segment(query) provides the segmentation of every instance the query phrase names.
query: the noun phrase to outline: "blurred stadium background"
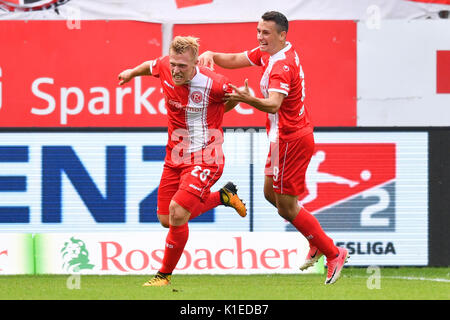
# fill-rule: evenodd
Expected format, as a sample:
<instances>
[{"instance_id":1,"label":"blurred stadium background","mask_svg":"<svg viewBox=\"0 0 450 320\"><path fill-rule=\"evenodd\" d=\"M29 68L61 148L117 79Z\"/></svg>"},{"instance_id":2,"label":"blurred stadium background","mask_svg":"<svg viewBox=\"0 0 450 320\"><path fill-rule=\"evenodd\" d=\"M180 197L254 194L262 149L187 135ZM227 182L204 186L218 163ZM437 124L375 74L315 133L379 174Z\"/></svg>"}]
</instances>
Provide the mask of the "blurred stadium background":
<instances>
[{"instance_id":1,"label":"blurred stadium background","mask_svg":"<svg viewBox=\"0 0 450 320\"><path fill-rule=\"evenodd\" d=\"M256 47L256 23L265 11L276 10L285 14L291 22L287 39L297 47L305 74L307 103L311 105L317 149L308 177L308 191L304 196L305 206L316 215L326 231L340 245L348 248L352 256L348 265L356 267L449 267L450 179L450 0L415 1L285 0L274 1L258 0L128 0L106 1L70 0L0 0L0 275L43 274L148 275L156 273L161 262L165 231L156 220L156 196L167 142L165 109L159 81L150 77L137 78L125 87L119 87L117 77L120 71L167 53L170 40L177 35L192 35L200 38L201 51L241 52ZM224 118L226 164L224 173L216 188L232 179L239 187L240 195L248 202L249 214L246 220L236 216L227 208L218 208L192 221L190 239L176 274L297 274L300 261L306 254L306 244L264 199L262 188L264 162L268 148L264 131L265 115L241 104ZM251 90L259 96L260 71L256 67L238 71L215 68L241 86L248 77ZM309 273L323 273L323 266L319 265Z\"/></svg>"}]
</instances>

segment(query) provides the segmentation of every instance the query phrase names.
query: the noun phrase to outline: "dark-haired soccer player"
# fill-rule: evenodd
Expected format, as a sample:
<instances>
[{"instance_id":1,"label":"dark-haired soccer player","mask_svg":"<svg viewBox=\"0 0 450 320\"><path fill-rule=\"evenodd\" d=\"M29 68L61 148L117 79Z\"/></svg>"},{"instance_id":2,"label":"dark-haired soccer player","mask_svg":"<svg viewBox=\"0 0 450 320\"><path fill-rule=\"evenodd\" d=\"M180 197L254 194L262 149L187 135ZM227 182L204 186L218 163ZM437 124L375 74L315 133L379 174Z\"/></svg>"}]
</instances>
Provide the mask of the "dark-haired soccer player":
<instances>
[{"instance_id":1,"label":"dark-haired soccer player","mask_svg":"<svg viewBox=\"0 0 450 320\"><path fill-rule=\"evenodd\" d=\"M253 66L260 66L263 70L260 86L264 98L258 98L251 95L248 89L248 82L245 80L245 88L241 90L232 85L234 92L226 95L228 102L244 102L268 114L267 121L267 131L271 146L265 170L264 194L267 200L277 207L279 215L293 224L298 231L303 234L310 244L310 249L305 262L299 269L303 270L313 265L322 255L326 256L328 269L325 284L332 284L338 279L344 264L349 256L347 250L336 246L331 238L326 235L317 219L310 213L298 204L298 196L302 194L305 189L305 174L314 150L313 126L310 120L310 110L304 103L305 91L305 80L299 57L292 44L286 40L288 29L288 19L282 14L275 11L270 11L263 14L257 26L257 38L259 46L251 50L240 53L219 53L208 51L199 56L200 64L213 68L214 63L224 68L232 69Z\"/></svg>"}]
</instances>

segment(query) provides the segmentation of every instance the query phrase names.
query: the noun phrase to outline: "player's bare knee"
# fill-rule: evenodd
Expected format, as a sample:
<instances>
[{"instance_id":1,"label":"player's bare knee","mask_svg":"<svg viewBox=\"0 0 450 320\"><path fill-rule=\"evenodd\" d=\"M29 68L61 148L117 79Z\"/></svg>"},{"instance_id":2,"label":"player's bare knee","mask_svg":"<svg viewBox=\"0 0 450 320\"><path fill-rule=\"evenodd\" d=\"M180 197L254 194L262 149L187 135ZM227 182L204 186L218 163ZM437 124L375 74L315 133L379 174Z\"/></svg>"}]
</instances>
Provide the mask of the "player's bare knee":
<instances>
[{"instance_id":1,"label":"player's bare knee","mask_svg":"<svg viewBox=\"0 0 450 320\"><path fill-rule=\"evenodd\" d=\"M286 220L288 220L288 216L289 216L287 211L285 209L278 207L278 214L283 218Z\"/></svg>"},{"instance_id":2,"label":"player's bare knee","mask_svg":"<svg viewBox=\"0 0 450 320\"><path fill-rule=\"evenodd\" d=\"M158 219L161 225L165 228L169 228L169 215L158 215Z\"/></svg>"},{"instance_id":3,"label":"player's bare knee","mask_svg":"<svg viewBox=\"0 0 450 320\"><path fill-rule=\"evenodd\" d=\"M188 220L190 215L188 211L178 204L176 202L172 201L169 206L169 223L172 225L180 225L186 223Z\"/></svg>"},{"instance_id":4,"label":"player's bare knee","mask_svg":"<svg viewBox=\"0 0 450 320\"><path fill-rule=\"evenodd\" d=\"M290 202L282 201L277 201L277 205L278 213L281 217L288 221L292 221L295 218L299 211L299 206L295 205Z\"/></svg>"}]
</instances>

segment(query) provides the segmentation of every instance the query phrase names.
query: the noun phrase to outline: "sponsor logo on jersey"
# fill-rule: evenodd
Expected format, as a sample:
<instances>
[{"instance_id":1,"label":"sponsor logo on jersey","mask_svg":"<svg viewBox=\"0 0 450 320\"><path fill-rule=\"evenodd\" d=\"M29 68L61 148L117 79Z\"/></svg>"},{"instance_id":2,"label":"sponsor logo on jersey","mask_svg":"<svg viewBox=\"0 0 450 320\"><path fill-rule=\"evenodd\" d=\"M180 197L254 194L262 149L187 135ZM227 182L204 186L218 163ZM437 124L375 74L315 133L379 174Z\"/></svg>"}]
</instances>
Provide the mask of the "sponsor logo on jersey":
<instances>
[{"instance_id":1,"label":"sponsor logo on jersey","mask_svg":"<svg viewBox=\"0 0 450 320\"><path fill-rule=\"evenodd\" d=\"M173 99L168 99L168 101L167 101L169 105L173 105L171 106L181 109L185 108L185 106L181 103L179 101L171 100Z\"/></svg>"},{"instance_id":2,"label":"sponsor logo on jersey","mask_svg":"<svg viewBox=\"0 0 450 320\"><path fill-rule=\"evenodd\" d=\"M289 91L289 84L287 83L280 82L280 88L285 90L288 91Z\"/></svg>"}]
</instances>

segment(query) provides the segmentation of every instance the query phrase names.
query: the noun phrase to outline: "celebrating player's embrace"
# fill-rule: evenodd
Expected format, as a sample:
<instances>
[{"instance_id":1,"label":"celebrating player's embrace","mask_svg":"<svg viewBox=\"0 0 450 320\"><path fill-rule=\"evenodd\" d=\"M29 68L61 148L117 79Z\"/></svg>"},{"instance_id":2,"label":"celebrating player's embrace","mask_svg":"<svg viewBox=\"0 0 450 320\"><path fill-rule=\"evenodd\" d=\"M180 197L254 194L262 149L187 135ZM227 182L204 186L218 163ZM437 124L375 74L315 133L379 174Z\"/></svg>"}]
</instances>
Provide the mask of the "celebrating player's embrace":
<instances>
[{"instance_id":1,"label":"celebrating player's embrace","mask_svg":"<svg viewBox=\"0 0 450 320\"><path fill-rule=\"evenodd\" d=\"M264 13L257 26L257 38L259 46L246 52L230 54L207 51L199 57L199 63L213 68L214 64L231 69L253 66L260 66L264 69L260 84L264 98L258 98L249 94L247 79L243 90L231 85L233 92L226 94L226 102L244 102L268 114L267 121L267 131L270 142L270 149L265 170L264 194L267 200L277 208L279 215L290 222L309 241L310 249L305 262L299 269L304 270L318 261L321 256L326 255L328 269L325 284L332 284L338 279L344 264L349 257L347 249L335 246L333 240L326 235L316 218L306 210L298 205L298 196L302 194L305 189L305 174L314 150L313 126L310 120L310 114L309 107L304 104L305 90L305 80L299 57L292 44L286 41L288 29L288 20L283 14L273 11Z\"/></svg>"},{"instance_id":2,"label":"celebrating player's embrace","mask_svg":"<svg viewBox=\"0 0 450 320\"><path fill-rule=\"evenodd\" d=\"M270 149L265 169L264 195L269 202L276 207L280 216L287 220L309 241L310 247L306 260L300 269L304 270L318 261L321 256L326 255L328 271L325 284L333 284L339 277L342 269L349 256L347 250L336 246L331 238L327 236L316 218L298 204L298 197L305 191L305 174L313 153L315 145L309 107L304 104L305 90L305 81L300 59L292 44L286 41L288 21L284 15L271 10L263 15L257 26L258 48L240 53L219 53L208 51L199 56L197 39L192 37L175 37L171 44L168 56L145 62L133 69L124 70L119 76L120 86L136 76L151 75L160 79L168 113L168 140L164 168L158 193L158 218L162 225L169 228L162 266L154 278L146 282L144 286L161 286L170 284L171 275L180 258L188 238L188 221L221 204L233 207L242 218L246 216L245 204L238 198L236 186L231 181L218 191L210 193L210 188L220 179L224 166L224 157L222 152L223 134L221 126L224 113L234 108L240 101L267 113L267 131L270 142ZM239 89L224 77L213 71L214 64L231 69L260 65L264 69L260 84L264 98L258 98L250 95L247 79L243 89Z\"/></svg>"},{"instance_id":3,"label":"celebrating player's embrace","mask_svg":"<svg viewBox=\"0 0 450 320\"><path fill-rule=\"evenodd\" d=\"M162 225L169 228L161 270L143 286L162 286L170 284L171 276L184 250L189 234L188 221L221 204L234 208L240 216L245 217L247 213L245 205L238 197L236 187L231 181L218 191L210 193L210 188L218 181L222 174L224 166L224 156L222 151L223 133L221 126L224 112L231 110L238 102L224 102L225 93L231 92L229 82L225 77L214 72L205 67L198 66L198 43L195 37L175 37L171 44L168 56L145 62L133 69L126 70L119 74L120 86L137 76L150 75L160 79L164 94L168 118L168 132L169 136L164 167L158 191L157 216Z\"/></svg>"}]
</instances>

